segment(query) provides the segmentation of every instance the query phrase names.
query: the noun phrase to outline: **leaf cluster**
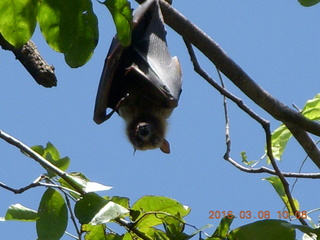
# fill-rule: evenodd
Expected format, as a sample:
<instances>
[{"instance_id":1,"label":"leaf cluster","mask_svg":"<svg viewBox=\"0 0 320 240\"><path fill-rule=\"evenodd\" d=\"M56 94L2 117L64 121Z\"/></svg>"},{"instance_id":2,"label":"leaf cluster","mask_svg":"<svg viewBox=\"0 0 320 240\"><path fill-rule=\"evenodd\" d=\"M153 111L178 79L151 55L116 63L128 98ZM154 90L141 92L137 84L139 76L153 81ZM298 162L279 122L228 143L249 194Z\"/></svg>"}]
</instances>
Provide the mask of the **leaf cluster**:
<instances>
[{"instance_id":1,"label":"leaf cluster","mask_svg":"<svg viewBox=\"0 0 320 240\"><path fill-rule=\"evenodd\" d=\"M33 210L18 204L11 205L2 220L36 221L36 226L38 239L55 240L61 239L67 230L69 215L75 227L76 234L73 238L81 240L83 234L85 239L108 239L120 240L143 239L161 239L168 240L172 239L183 240L199 235L199 239L217 240L221 239L234 240L239 239L244 240L249 239L264 240L275 239L294 240L296 235L295 228L308 234L318 234L318 230L299 225L294 225L282 220L276 220L270 219L259 221L242 226L232 230L230 228L235 216L231 214L223 218L212 235L204 233L204 229L211 226L205 226L201 229L197 229L191 234L186 233L185 226L194 227L184 221L184 217L190 213L190 208L171 198L159 196L143 196L131 206L129 198L116 196L101 196L94 192L110 190L110 187L91 181L81 173L63 173L67 177L62 178L60 173L55 171L53 167L48 169L48 165L53 165L61 170L66 171L70 163L70 159L66 157L61 158L58 150L49 142L45 147L40 145L35 146L31 149L46 159L47 163L41 165L48 171L38 179L38 186L43 186L47 188L40 200L38 210ZM266 179L270 181L280 195L284 195L281 183L275 177ZM125 229L126 233L117 233L111 230L107 225L112 222L117 224ZM268 231L268 235L260 234Z\"/></svg>"},{"instance_id":2,"label":"leaf cluster","mask_svg":"<svg viewBox=\"0 0 320 240\"><path fill-rule=\"evenodd\" d=\"M84 65L91 57L98 42L99 37L98 24L98 19L92 8L92 0L70 0L66 1L62 0L0 0L0 33L7 42L14 47L18 48L27 43L31 38L38 22L41 32L49 46L56 51L63 53L67 64L71 67L75 68ZM132 10L131 12L130 3L125 0L107 0L104 3L110 11L113 17L118 33L118 37L121 43L125 46L129 45L131 40Z\"/></svg>"}]
</instances>

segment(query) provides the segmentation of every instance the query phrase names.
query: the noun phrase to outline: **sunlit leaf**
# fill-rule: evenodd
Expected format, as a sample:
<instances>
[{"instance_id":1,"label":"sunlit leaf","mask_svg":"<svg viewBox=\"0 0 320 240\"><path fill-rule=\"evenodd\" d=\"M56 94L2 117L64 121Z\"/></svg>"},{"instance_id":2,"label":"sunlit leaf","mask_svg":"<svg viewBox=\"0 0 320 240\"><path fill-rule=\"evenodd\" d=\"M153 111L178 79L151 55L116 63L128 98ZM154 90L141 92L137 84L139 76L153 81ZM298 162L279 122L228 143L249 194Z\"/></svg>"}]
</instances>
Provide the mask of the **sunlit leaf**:
<instances>
[{"instance_id":1,"label":"sunlit leaf","mask_svg":"<svg viewBox=\"0 0 320 240\"><path fill-rule=\"evenodd\" d=\"M9 43L15 47L19 47L26 43L30 39L34 32L36 26L37 4L37 0L0 0L0 33Z\"/></svg>"},{"instance_id":2,"label":"sunlit leaf","mask_svg":"<svg viewBox=\"0 0 320 240\"><path fill-rule=\"evenodd\" d=\"M144 216L143 220L139 222L137 226L141 228L144 227L148 227L155 226L162 223L161 212L172 215L176 217L181 218L189 214L190 208L181 204L177 201L173 199L165 197L157 196L144 196L137 201L132 207L132 210L140 213L140 218L144 214L151 212L159 212L159 214L148 214Z\"/></svg>"},{"instance_id":3,"label":"sunlit leaf","mask_svg":"<svg viewBox=\"0 0 320 240\"><path fill-rule=\"evenodd\" d=\"M39 145L31 147L31 148L44 158L49 161L49 162L63 171L66 171L70 164L70 160L68 157L60 158L60 156L59 152L54 146L52 143L48 142L45 148L43 146ZM49 177L52 177L56 175L55 173L45 167L47 170Z\"/></svg>"},{"instance_id":4,"label":"sunlit leaf","mask_svg":"<svg viewBox=\"0 0 320 240\"><path fill-rule=\"evenodd\" d=\"M294 230L283 226L283 223L287 223L282 220L263 220L248 224L232 230L228 236L228 240L285 240L295 240L296 234Z\"/></svg>"},{"instance_id":5,"label":"sunlit leaf","mask_svg":"<svg viewBox=\"0 0 320 240\"><path fill-rule=\"evenodd\" d=\"M167 240L178 239L176 240L189 239L187 238L181 238L183 239L176 237L178 238L172 238L168 237L166 233L163 231L159 229L150 227L150 228L143 229L143 232L150 238L148 239Z\"/></svg>"},{"instance_id":6,"label":"sunlit leaf","mask_svg":"<svg viewBox=\"0 0 320 240\"><path fill-rule=\"evenodd\" d=\"M99 183L93 182L87 182L85 190L86 193L90 192L105 191L110 190L112 187L104 185Z\"/></svg>"},{"instance_id":7,"label":"sunlit leaf","mask_svg":"<svg viewBox=\"0 0 320 240\"><path fill-rule=\"evenodd\" d=\"M218 227L216 229L212 236L213 237L219 237L221 239L226 238L230 229L230 227L235 217L234 215L229 215L225 217L221 219L221 220Z\"/></svg>"},{"instance_id":8,"label":"sunlit leaf","mask_svg":"<svg viewBox=\"0 0 320 240\"><path fill-rule=\"evenodd\" d=\"M311 119L312 120L319 120L320 118L320 94L317 94L313 99L309 100L308 100L301 113L301 114L307 118Z\"/></svg>"},{"instance_id":9,"label":"sunlit leaf","mask_svg":"<svg viewBox=\"0 0 320 240\"><path fill-rule=\"evenodd\" d=\"M94 193L88 193L83 196L82 199L77 202L75 206L75 214L79 221L83 224L91 223L91 224L95 225L103 223L108 222L120 216L129 212L127 209L111 201L107 200L100 196Z\"/></svg>"},{"instance_id":10,"label":"sunlit leaf","mask_svg":"<svg viewBox=\"0 0 320 240\"><path fill-rule=\"evenodd\" d=\"M92 182L83 174L78 172L73 172L66 175L70 178L68 183L65 179L60 178L59 181L62 186L71 190L78 191L80 187L80 189L87 193L91 192L104 191L110 190L112 187L101 184L100 183ZM80 197L80 193L75 193L72 191L69 193L76 198L74 199L78 199ZM73 184L71 187L70 182L71 180ZM76 184L77 188L75 189L74 187Z\"/></svg>"},{"instance_id":11,"label":"sunlit leaf","mask_svg":"<svg viewBox=\"0 0 320 240\"><path fill-rule=\"evenodd\" d=\"M320 237L320 228L314 229L308 226L302 225L292 224L288 222L285 223L283 223L283 226L293 229L297 229L304 233L303 240L310 240L319 239L318 236ZM311 237L312 235L313 237L313 238Z\"/></svg>"},{"instance_id":12,"label":"sunlit leaf","mask_svg":"<svg viewBox=\"0 0 320 240\"><path fill-rule=\"evenodd\" d=\"M113 196L111 199L111 201L112 201L128 209L130 204L129 203L130 199L126 197Z\"/></svg>"},{"instance_id":13,"label":"sunlit leaf","mask_svg":"<svg viewBox=\"0 0 320 240\"><path fill-rule=\"evenodd\" d=\"M29 221L36 221L37 217L38 219L38 215L37 211L25 207L19 204L15 204L10 206L6 213L5 220L10 220Z\"/></svg>"},{"instance_id":14,"label":"sunlit leaf","mask_svg":"<svg viewBox=\"0 0 320 240\"><path fill-rule=\"evenodd\" d=\"M77 27L77 31L73 38L73 42L68 51L64 52L65 56L65 60L68 65L73 68L79 67L83 65L90 60L93 54L94 50L97 45L99 36L98 25L98 20L92 9L92 2L89 0L82 0L81 3L80 10L78 13L76 21Z\"/></svg>"},{"instance_id":15,"label":"sunlit leaf","mask_svg":"<svg viewBox=\"0 0 320 240\"><path fill-rule=\"evenodd\" d=\"M270 177L262 179L270 182L278 194L279 195L286 206L288 210L290 215L293 216L294 214L292 209L289 203L289 201L282 183L279 177L273 176ZM296 210L299 210L299 202L295 199L293 199L293 200Z\"/></svg>"},{"instance_id":16,"label":"sunlit leaf","mask_svg":"<svg viewBox=\"0 0 320 240\"><path fill-rule=\"evenodd\" d=\"M111 201L109 201L104 207L100 209L100 210L93 218L90 223L93 225L96 225L106 223L119 217L125 214L129 213L129 210L123 207L122 206Z\"/></svg>"},{"instance_id":17,"label":"sunlit leaf","mask_svg":"<svg viewBox=\"0 0 320 240\"><path fill-rule=\"evenodd\" d=\"M64 199L59 192L51 188L48 188L42 197L39 207L38 211L39 217L36 222L36 227L38 236L38 240L59 240L63 235L66 229L68 220L68 214L67 207L65 203Z\"/></svg>"},{"instance_id":18,"label":"sunlit leaf","mask_svg":"<svg viewBox=\"0 0 320 240\"><path fill-rule=\"evenodd\" d=\"M166 236L170 239L187 239L191 238L190 236L183 232L184 231L185 223L179 219L170 216L166 216L162 218L163 222L163 226L165 230Z\"/></svg>"},{"instance_id":19,"label":"sunlit leaf","mask_svg":"<svg viewBox=\"0 0 320 240\"><path fill-rule=\"evenodd\" d=\"M92 9L92 2L89 0L70 0L66 1L62 0L42 0L39 5L38 20L42 34L43 34L48 44L56 51L64 53L66 62L72 67L79 67L86 63L91 57L98 41L98 23L97 18Z\"/></svg>"},{"instance_id":20,"label":"sunlit leaf","mask_svg":"<svg viewBox=\"0 0 320 240\"><path fill-rule=\"evenodd\" d=\"M131 41L132 21L132 12L130 4L131 3L126 0L107 0L102 4L106 5L112 15L117 31L117 37L120 41L121 45L126 46L130 45Z\"/></svg>"},{"instance_id":21,"label":"sunlit leaf","mask_svg":"<svg viewBox=\"0 0 320 240\"><path fill-rule=\"evenodd\" d=\"M105 231L106 227L105 224L95 225L87 224L83 224L82 227L82 231L85 232L86 232L85 239L86 240L106 240Z\"/></svg>"},{"instance_id":22,"label":"sunlit leaf","mask_svg":"<svg viewBox=\"0 0 320 240\"><path fill-rule=\"evenodd\" d=\"M272 152L275 159L280 160L282 155L289 140L292 136L292 135L288 128L283 124L272 133L271 143L272 145ZM311 120L320 120L320 94L318 94L312 99L307 101L302 111L301 112L302 115Z\"/></svg>"},{"instance_id":23,"label":"sunlit leaf","mask_svg":"<svg viewBox=\"0 0 320 240\"><path fill-rule=\"evenodd\" d=\"M292 136L291 132L288 129L283 123L279 128L278 128L272 133L271 142L273 157L278 160L280 160L286 146L289 140Z\"/></svg>"}]
</instances>

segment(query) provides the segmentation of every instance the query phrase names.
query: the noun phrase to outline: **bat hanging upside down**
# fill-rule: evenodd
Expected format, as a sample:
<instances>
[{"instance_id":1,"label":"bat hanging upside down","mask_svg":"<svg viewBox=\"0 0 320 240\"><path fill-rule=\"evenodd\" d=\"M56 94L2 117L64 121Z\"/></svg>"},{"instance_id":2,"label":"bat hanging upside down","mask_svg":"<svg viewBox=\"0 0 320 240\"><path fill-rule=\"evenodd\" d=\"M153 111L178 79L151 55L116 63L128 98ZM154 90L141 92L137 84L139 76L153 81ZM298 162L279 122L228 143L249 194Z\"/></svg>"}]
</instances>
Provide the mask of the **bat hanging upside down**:
<instances>
[{"instance_id":1,"label":"bat hanging upside down","mask_svg":"<svg viewBox=\"0 0 320 240\"><path fill-rule=\"evenodd\" d=\"M165 153L170 153L170 147L168 142L165 138L167 127L167 120L178 103L181 92L182 76L179 62L176 57L171 57L168 51L166 40L166 32L158 0L146 0L135 12L133 18L133 26L131 46L125 47L121 46L117 38L115 36L112 42L106 59L97 94L94 115L94 121L99 124L110 118L115 111L126 121L126 131L129 139L135 149L142 150L159 148ZM106 114L107 107L113 109L109 114Z\"/></svg>"}]
</instances>

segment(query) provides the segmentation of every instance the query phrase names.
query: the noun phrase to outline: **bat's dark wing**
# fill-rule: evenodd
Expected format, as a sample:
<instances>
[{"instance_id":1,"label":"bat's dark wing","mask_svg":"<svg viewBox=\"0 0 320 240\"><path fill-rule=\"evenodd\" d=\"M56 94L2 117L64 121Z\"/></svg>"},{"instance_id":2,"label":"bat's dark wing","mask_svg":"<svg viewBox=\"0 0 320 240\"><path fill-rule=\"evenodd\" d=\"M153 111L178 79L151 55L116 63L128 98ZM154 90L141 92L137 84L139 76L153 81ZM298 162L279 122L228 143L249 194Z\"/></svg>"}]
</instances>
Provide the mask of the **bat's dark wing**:
<instances>
[{"instance_id":1,"label":"bat's dark wing","mask_svg":"<svg viewBox=\"0 0 320 240\"><path fill-rule=\"evenodd\" d=\"M181 90L181 71L178 59L170 56L166 41L166 33L162 15L160 9L159 4L157 0L147 0L135 11L133 20L134 26L132 33L132 41L130 46L125 48L121 46L116 37L113 40L105 63L98 90L94 115L94 121L99 124L106 120L106 108L115 109L120 100L125 97L129 90L134 88L139 89L144 89L143 93L148 98L166 108L173 108L177 106Z\"/></svg>"}]
</instances>

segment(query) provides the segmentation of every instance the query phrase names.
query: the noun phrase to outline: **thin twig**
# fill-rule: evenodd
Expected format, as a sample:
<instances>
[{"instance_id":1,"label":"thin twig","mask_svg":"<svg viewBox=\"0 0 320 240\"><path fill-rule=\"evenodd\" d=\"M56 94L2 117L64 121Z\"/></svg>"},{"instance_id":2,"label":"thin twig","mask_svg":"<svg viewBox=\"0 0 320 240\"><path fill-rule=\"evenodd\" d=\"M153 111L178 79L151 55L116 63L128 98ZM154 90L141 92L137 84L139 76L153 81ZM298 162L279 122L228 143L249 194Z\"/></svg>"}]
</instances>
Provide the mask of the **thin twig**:
<instances>
[{"instance_id":1,"label":"thin twig","mask_svg":"<svg viewBox=\"0 0 320 240\"><path fill-rule=\"evenodd\" d=\"M225 133L227 149L228 154L228 156L231 148L230 128L230 125L228 111L227 102L227 98L224 94L223 97L223 103L225 122L225 129L226 135ZM221 74L218 68L216 68L220 81L222 88L226 90L227 91L224 84ZM189 52L189 54L192 54L194 58L195 57L195 53L194 52L191 45L190 44L186 47L188 48ZM213 80L212 78L212 82L214 82ZM192 49L189 50L189 48L190 48Z\"/></svg>"},{"instance_id":2,"label":"thin twig","mask_svg":"<svg viewBox=\"0 0 320 240\"><path fill-rule=\"evenodd\" d=\"M42 175L40 176L34 181L30 184L26 186L19 189L15 189L11 187L10 187L5 184L1 182L0 183L0 187L1 187L10 191L16 194L20 194L32 188L34 188L42 185L41 184L40 182L46 177L43 175Z\"/></svg>"},{"instance_id":3,"label":"thin twig","mask_svg":"<svg viewBox=\"0 0 320 240\"><path fill-rule=\"evenodd\" d=\"M240 109L241 109L245 112L251 117L262 125L264 125L268 124L268 121L262 118L254 112L247 106L243 103L243 101L222 87L211 78L200 66L197 60L191 44L186 40L184 39L186 45L194 67L194 70L212 86L217 90L224 96L225 96L231 100L238 105Z\"/></svg>"},{"instance_id":4,"label":"thin twig","mask_svg":"<svg viewBox=\"0 0 320 240\"><path fill-rule=\"evenodd\" d=\"M82 234L79 228L78 227L76 220L76 219L72 210L71 204L69 198L68 194L63 191L62 192L64 193L66 201L66 205L67 204L70 215L71 221L72 221L77 233L79 239L81 239L81 234Z\"/></svg>"},{"instance_id":5,"label":"thin twig","mask_svg":"<svg viewBox=\"0 0 320 240\"><path fill-rule=\"evenodd\" d=\"M298 212L293 199L291 192L289 188L289 184L283 175L275 160L273 156L272 149L271 138L272 134L271 133L270 126L267 128L265 128L266 136L267 150L267 154L269 158L271 163L282 183L292 211L295 217L296 216L300 214L302 213ZM298 220L302 223L301 224L308 226L307 222L302 218L298 216Z\"/></svg>"},{"instance_id":6,"label":"thin twig","mask_svg":"<svg viewBox=\"0 0 320 240\"><path fill-rule=\"evenodd\" d=\"M310 158L315 164L320 170L320 151L318 147L314 141L306 131L305 131L300 127L290 122L285 121L283 122L293 135Z\"/></svg>"},{"instance_id":7,"label":"thin twig","mask_svg":"<svg viewBox=\"0 0 320 240\"><path fill-rule=\"evenodd\" d=\"M302 163L301 164L301 165L298 172L301 173L302 169L308 158L308 156L306 156ZM291 190L292 193L293 191L293 190L299 178L296 178L292 185ZM319 141L315 144L319 144L320 141Z\"/></svg>"},{"instance_id":8,"label":"thin twig","mask_svg":"<svg viewBox=\"0 0 320 240\"><path fill-rule=\"evenodd\" d=\"M142 239L147 240L152 240L152 239L148 237L145 233L140 231L136 228L135 228L133 223L129 222L128 222L124 219L119 218L114 220L120 225L126 228L128 230L126 231L132 232L136 235Z\"/></svg>"},{"instance_id":9,"label":"thin twig","mask_svg":"<svg viewBox=\"0 0 320 240\"><path fill-rule=\"evenodd\" d=\"M273 175L277 175L277 173L273 170L269 168L264 167L256 168L249 168L242 165L238 163L233 159L230 157L226 159L229 162L233 165L240 170L244 172L251 173L267 173ZM314 179L318 179L320 178L320 174L318 173L296 173L286 172L282 172L282 174L286 177L291 178L295 178Z\"/></svg>"}]
</instances>

